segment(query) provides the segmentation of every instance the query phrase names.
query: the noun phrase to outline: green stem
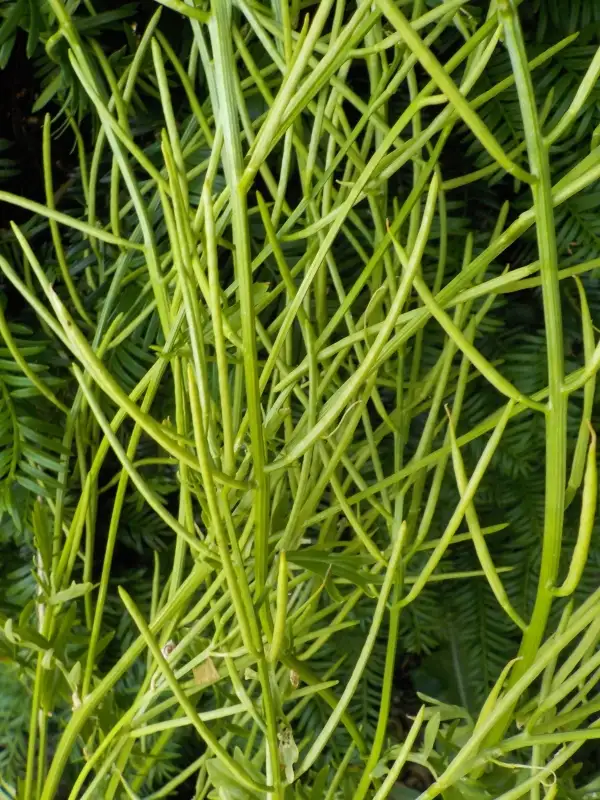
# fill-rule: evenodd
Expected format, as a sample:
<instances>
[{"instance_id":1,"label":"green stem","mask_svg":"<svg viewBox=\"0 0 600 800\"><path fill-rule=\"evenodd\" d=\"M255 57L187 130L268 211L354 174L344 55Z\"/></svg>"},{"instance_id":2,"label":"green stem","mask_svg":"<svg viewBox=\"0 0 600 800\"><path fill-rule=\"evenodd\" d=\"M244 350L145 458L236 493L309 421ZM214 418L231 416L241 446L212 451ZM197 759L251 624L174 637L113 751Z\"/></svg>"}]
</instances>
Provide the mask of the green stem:
<instances>
[{"instance_id":1,"label":"green stem","mask_svg":"<svg viewBox=\"0 0 600 800\"><path fill-rule=\"evenodd\" d=\"M217 105L220 111L220 124L225 134L223 163L230 190L231 213L235 251L234 259L236 278L238 283L242 331L244 372L246 387L246 398L250 421L250 435L255 485L255 553L256 587L258 595L263 590L267 574L268 558L268 525L269 521L268 480L265 470L265 451L258 368L250 242L248 223L247 189L241 186L243 162L236 106L235 80L236 68L229 32L231 23L232 5L230 0L215 3L214 18L211 22L210 31L215 53L215 72L217 87L221 100Z\"/></svg>"},{"instance_id":2,"label":"green stem","mask_svg":"<svg viewBox=\"0 0 600 800\"><path fill-rule=\"evenodd\" d=\"M510 55L521 109L531 171L537 180L532 186L532 190L540 264L547 348L548 388L548 412L546 416L545 491L544 527L542 555L538 586L533 612L519 651L520 658L510 678L513 686L533 663L544 635L553 600L553 591L559 565L564 513L566 472L566 419L567 402L563 392L564 370L563 333L551 178L548 149L543 138L520 22L512 0L502 0L498 6L505 33L505 43ZM506 718L495 732L498 736L507 723Z\"/></svg>"}]
</instances>

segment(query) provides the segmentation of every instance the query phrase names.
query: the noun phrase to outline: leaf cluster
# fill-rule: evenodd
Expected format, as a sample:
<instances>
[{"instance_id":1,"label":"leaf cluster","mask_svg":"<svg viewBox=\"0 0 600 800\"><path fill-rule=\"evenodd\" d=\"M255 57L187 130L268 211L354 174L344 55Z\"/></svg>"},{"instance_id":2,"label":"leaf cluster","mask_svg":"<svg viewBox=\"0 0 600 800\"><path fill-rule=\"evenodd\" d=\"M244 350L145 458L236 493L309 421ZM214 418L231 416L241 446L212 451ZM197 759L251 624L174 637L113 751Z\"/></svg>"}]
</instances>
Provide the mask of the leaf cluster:
<instances>
[{"instance_id":1,"label":"leaf cluster","mask_svg":"<svg viewBox=\"0 0 600 800\"><path fill-rule=\"evenodd\" d=\"M161 3L148 9L56 0L14 0L0 11L0 68L6 69L24 41L37 89L32 114L49 111L40 129L41 183L30 193L18 185L19 145L1 142L0 200L20 218L0 238L0 769L1 789L26 798L77 797L370 797L435 798L591 797L597 776L591 759L579 771L567 765L597 734L599 560L592 493L597 413L599 254L597 10L592 0L575 1L566 15L555 0L524 4L505 2L272 2ZM69 152L68 180L58 186L54 153ZM575 564L576 580L572 598L553 596ZM526 114L540 129L532 144ZM555 399L565 390L564 416Z\"/></svg>"}]
</instances>

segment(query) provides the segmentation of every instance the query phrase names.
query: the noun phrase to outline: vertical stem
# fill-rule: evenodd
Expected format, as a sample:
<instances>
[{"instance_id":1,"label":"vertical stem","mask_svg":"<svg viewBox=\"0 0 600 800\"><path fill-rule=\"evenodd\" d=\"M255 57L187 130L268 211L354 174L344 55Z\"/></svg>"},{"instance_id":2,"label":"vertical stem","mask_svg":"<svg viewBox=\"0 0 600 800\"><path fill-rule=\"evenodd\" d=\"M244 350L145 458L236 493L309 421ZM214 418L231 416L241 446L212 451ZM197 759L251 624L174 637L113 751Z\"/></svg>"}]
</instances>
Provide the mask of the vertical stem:
<instances>
[{"instance_id":1,"label":"vertical stem","mask_svg":"<svg viewBox=\"0 0 600 800\"><path fill-rule=\"evenodd\" d=\"M399 570L398 582L394 588L392 598L383 681L381 692L380 709L373 744L359 784L354 795L354 800L363 800L370 788L372 781L372 774L378 762L384 747L387 733L396 665L396 657L400 623L401 609L398 602L401 597L403 580L403 573Z\"/></svg>"},{"instance_id":2,"label":"vertical stem","mask_svg":"<svg viewBox=\"0 0 600 800\"><path fill-rule=\"evenodd\" d=\"M513 0L500 0L498 7L504 29L506 46L510 54L523 121L530 168L536 180L532 188L540 266L546 335L549 394L546 418L545 489L545 509L542 557L537 594L531 618L520 647L519 659L511 676L511 684L515 683L527 670L535 658L544 634L552 603L553 589L558 569L563 525L566 472L566 400L562 390L564 374L563 334L555 232L548 150L544 142L520 24Z\"/></svg>"},{"instance_id":3,"label":"vertical stem","mask_svg":"<svg viewBox=\"0 0 600 800\"><path fill-rule=\"evenodd\" d=\"M37 658L36 671L33 689L33 694L30 715L30 721L28 735L28 741L26 767L26 772L24 786L24 797L29 798L33 798L33 788L35 775L37 732L37 725L39 713L41 684L43 679L44 670L42 662L43 660L43 653L39 652Z\"/></svg>"},{"instance_id":4,"label":"vertical stem","mask_svg":"<svg viewBox=\"0 0 600 800\"><path fill-rule=\"evenodd\" d=\"M224 135L223 164L230 191L231 216L235 254L234 259L235 273L239 288L245 386L250 432L250 446L253 464L255 489L254 516L255 525L254 534L255 590L258 598L265 589L268 565L269 503L269 483L265 468L264 430L258 364L250 239L248 224L247 187L242 185L243 162L236 95L237 70L231 42L232 0L217 0L212 5L214 15L209 27L213 50L215 83L218 96L213 99ZM275 800L283 798L284 791L280 776L276 713L271 690L269 670L265 660L260 635L256 644L259 656L258 665L267 728L265 746L268 765L271 771L274 790L271 796ZM262 605L261 615L264 631L270 639L271 622L267 604Z\"/></svg>"},{"instance_id":5,"label":"vertical stem","mask_svg":"<svg viewBox=\"0 0 600 800\"><path fill-rule=\"evenodd\" d=\"M257 597L263 591L266 579L268 555L268 480L265 471L265 454L257 356L250 242L248 223L247 191L240 183L243 165L236 105L235 83L236 67L232 49L230 32L232 8L230 1L214 3L214 19L211 23L210 30L214 51L215 75L217 87L220 124L224 132L224 152L223 163L231 194L230 200L235 256L235 272L239 287L246 400L250 425L250 435L255 485L255 564Z\"/></svg>"}]
</instances>

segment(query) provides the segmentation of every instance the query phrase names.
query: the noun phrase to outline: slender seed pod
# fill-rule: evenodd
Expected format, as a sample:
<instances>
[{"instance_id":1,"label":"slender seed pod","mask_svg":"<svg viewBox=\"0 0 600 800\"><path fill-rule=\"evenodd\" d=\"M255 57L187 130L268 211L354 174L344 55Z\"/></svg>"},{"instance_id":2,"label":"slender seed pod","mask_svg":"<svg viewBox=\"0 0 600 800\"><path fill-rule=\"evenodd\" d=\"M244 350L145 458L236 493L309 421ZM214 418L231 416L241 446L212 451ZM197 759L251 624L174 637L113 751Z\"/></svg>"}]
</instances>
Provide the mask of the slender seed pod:
<instances>
[{"instance_id":1,"label":"slender seed pod","mask_svg":"<svg viewBox=\"0 0 600 800\"><path fill-rule=\"evenodd\" d=\"M566 597L573 593L579 584L586 562L592 534L596 512L598 482L596 456L596 434L590 424L590 442L584 480L581 515L578 536L568 574L562 586L555 591L556 596Z\"/></svg>"},{"instance_id":2,"label":"slender seed pod","mask_svg":"<svg viewBox=\"0 0 600 800\"><path fill-rule=\"evenodd\" d=\"M276 662L284 642L287 611L288 589L288 577L287 560L285 551L281 551L279 555L279 564L277 590L277 601L273 635L268 660L272 663Z\"/></svg>"}]
</instances>

